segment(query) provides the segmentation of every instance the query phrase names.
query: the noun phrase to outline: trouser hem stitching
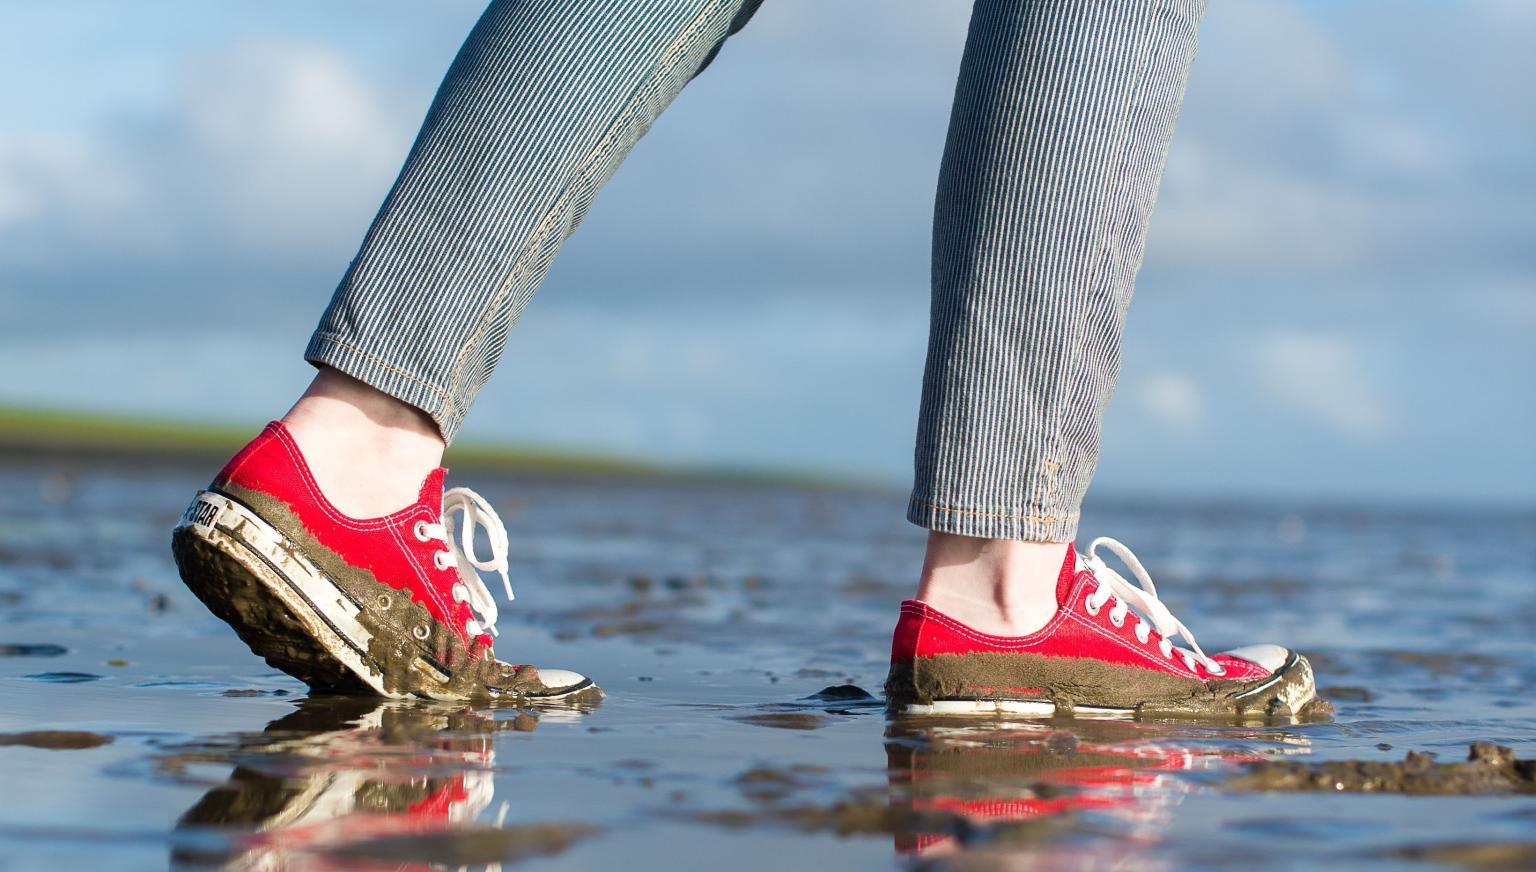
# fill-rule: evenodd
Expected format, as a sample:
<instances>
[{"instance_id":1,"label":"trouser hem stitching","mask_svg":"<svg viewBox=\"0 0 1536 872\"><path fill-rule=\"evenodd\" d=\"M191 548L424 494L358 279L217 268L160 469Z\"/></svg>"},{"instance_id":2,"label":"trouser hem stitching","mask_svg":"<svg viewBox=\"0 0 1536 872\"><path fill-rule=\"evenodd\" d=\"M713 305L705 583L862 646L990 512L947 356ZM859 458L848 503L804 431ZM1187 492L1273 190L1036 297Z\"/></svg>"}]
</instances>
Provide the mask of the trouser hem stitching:
<instances>
[{"instance_id":1,"label":"trouser hem stitching","mask_svg":"<svg viewBox=\"0 0 1536 872\"><path fill-rule=\"evenodd\" d=\"M332 334L317 333L311 338L312 345L322 345L329 344L337 346L364 358L366 362L419 385L430 391L441 400L447 400L447 392L433 383L420 378L393 365L373 354L341 339ZM318 350L312 350L305 359L331 366L330 361L320 356ZM380 386L370 385L376 388Z\"/></svg>"}]
</instances>

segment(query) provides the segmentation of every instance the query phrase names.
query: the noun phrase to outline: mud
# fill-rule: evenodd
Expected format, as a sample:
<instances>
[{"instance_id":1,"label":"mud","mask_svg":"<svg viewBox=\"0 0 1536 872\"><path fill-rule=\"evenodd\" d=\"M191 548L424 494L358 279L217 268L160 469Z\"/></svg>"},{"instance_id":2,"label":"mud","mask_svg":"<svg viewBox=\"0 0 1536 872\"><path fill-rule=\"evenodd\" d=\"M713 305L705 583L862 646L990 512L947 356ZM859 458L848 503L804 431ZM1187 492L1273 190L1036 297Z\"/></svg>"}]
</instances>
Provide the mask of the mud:
<instances>
[{"instance_id":1,"label":"mud","mask_svg":"<svg viewBox=\"0 0 1536 872\"><path fill-rule=\"evenodd\" d=\"M539 680L536 667L512 665L469 650L454 632L432 617L424 605L414 600L408 590L385 585L366 569L352 566L309 534L287 505L263 493L229 483L223 486L228 494L252 508L299 547L330 578L343 588L359 609L358 621L371 633L367 655L383 677L386 691L396 694L421 694L437 698L453 697L466 699L535 694L550 690ZM600 691L592 690L586 696L600 698ZM334 689L355 692L351 686ZM435 668L423 670L423 661Z\"/></svg>"},{"instance_id":2,"label":"mud","mask_svg":"<svg viewBox=\"0 0 1536 872\"><path fill-rule=\"evenodd\" d=\"M1392 852L1392 856L1407 859L1493 872L1527 872L1536 867L1536 841L1518 842L1460 842L1408 847Z\"/></svg>"},{"instance_id":3,"label":"mud","mask_svg":"<svg viewBox=\"0 0 1536 872\"><path fill-rule=\"evenodd\" d=\"M1396 793L1414 795L1486 795L1515 793L1536 794L1536 760L1517 758L1511 748L1484 742L1471 744L1466 761L1439 764L1432 755L1410 751L1404 760L1397 762L1349 760L1309 764L1298 762L1268 762L1251 764L1246 774L1227 783L1229 787L1242 790L1273 791L1316 791Z\"/></svg>"},{"instance_id":4,"label":"mud","mask_svg":"<svg viewBox=\"0 0 1536 872\"><path fill-rule=\"evenodd\" d=\"M740 809L701 811L687 816L694 822L730 828L743 828L767 826L784 826L808 833L826 832L840 836L861 835L893 835L907 831L916 820L910 810L891 807L882 793L871 792L868 796L821 804L813 803L769 806L753 809Z\"/></svg>"},{"instance_id":5,"label":"mud","mask_svg":"<svg viewBox=\"0 0 1536 872\"><path fill-rule=\"evenodd\" d=\"M1435 676L1448 676L1472 671L1486 673L1507 665L1505 661L1497 657L1459 652L1409 651L1388 652L1387 657L1399 663L1421 668Z\"/></svg>"},{"instance_id":6,"label":"mud","mask_svg":"<svg viewBox=\"0 0 1536 872\"><path fill-rule=\"evenodd\" d=\"M1129 709L1144 717L1211 717L1243 719L1263 719L1326 716L1321 706L1302 709L1313 693L1313 675L1305 657L1297 658L1283 673L1279 683L1267 678L1248 681L1221 679L1202 680L1123 665L1083 660L1065 661L1034 654L975 653L928 656L893 665L885 686L887 699L894 710L912 704L927 705L936 699L981 698L1051 702L1058 714L1071 715L1077 706Z\"/></svg>"},{"instance_id":7,"label":"mud","mask_svg":"<svg viewBox=\"0 0 1536 872\"><path fill-rule=\"evenodd\" d=\"M733 716L734 720L744 723L771 728L795 730L814 730L828 725L830 720L822 715L805 712L767 712L765 713Z\"/></svg>"},{"instance_id":8,"label":"mud","mask_svg":"<svg viewBox=\"0 0 1536 872\"><path fill-rule=\"evenodd\" d=\"M81 731L40 730L11 733L0 733L0 746L15 746L55 750L74 750L94 748L109 744L116 740L113 736Z\"/></svg>"},{"instance_id":9,"label":"mud","mask_svg":"<svg viewBox=\"0 0 1536 872\"><path fill-rule=\"evenodd\" d=\"M0 644L0 657L53 657L62 656L69 652L63 646L48 644Z\"/></svg>"},{"instance_id":10,"label":"mud","mask_svg":"<svg viewBox=\"0 0 1536 872\"><path fill-rule=\"evenodd\" d=\"M449 868L513 863L533 858L558 855L580 840L592 837L600 831L596 828L577 824L536 824L488 828L459 829L448 833L389 836L322 849L321 856L350 861L364 860L390 864L407 863L433 864Z\"/></svg>"},{"instance_id":11,"label":"mud","mask_svg":"<svg viewBox=\"0 0 1536 872\"><path fill-rule=\"evenodd\" d=\"M1376 694L1367 688L1354 686L1332 686L1318 689L1321 697L1335 702L1373 702L1376 698Z\"/></svg>"},{"instance_id":12,"label":"mud","mask_svg":"<svg viewBox=\"0 0 1536 872\"><path fill-rule=\"evenodd\" d=\"M826 687L817 693L804 698L808 701L838 705L854 703L875 703L878 699L862 688L852 684L845 684ZM800 670L799 675L803 677L820 677L819 674L806 674L809 670Z\"/></svg>"}]
</instances>

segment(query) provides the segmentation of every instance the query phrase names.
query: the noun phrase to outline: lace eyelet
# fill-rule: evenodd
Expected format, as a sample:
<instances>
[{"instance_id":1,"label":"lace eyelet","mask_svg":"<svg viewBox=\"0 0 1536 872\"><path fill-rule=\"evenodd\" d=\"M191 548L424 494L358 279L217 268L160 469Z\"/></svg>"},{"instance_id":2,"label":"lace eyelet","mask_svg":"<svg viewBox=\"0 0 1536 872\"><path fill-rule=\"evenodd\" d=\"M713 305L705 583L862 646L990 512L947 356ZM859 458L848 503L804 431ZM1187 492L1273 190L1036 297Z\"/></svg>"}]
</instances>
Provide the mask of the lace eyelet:
<instances>
[{"instance_id":1,"label":"lace eyelet","mask_svg":"<svg viewBox=\"0 0 1536 872\"><path fill-rule=\"evenodd\" d=\"M1125 616L1122 615L1117 621L1112 611L1110 617L1111 623L1117 628L1123 628L1125 624Z\"/></svg>"},{"instance_id":2,"label":"lace eyelet","mask_svg":"<svg viewBox=\"0 0 1536 872\"><path fill-rule=\"evenodd\" d=\"M469 602L469 595L467 587L461 583L455 583L452 588L452 593L454 601L459 602Z\"/></svg>"},{"instance_id":3,"label":"lace eyelet","mask_svg":"<svg viewBox=\"0 0 1536 872\"><path fill-rule=\"evenodd\" d=\"M1087 613L1092 616L1097 616L1103 607L1102 603L1096 607L1092 603L1092 595L1090 595L1084 599L1084 608Z\"/></svg>"},{"instance_id":4,"label":"lace eyelet","mask_svg":"<svg viewBox=\"0 0 1536 872\"><path fill-rule=\"evenodd\" d=\"M430 631L428 627L424 625L418 625L412 629L412 635L419 640L424 641L430 636Z\"/></svg>"},{"instance_id":5,"label":"lace eyelet","mask_svg":"<svg viewBox=\"0 0 1536 872\"><path fill-rule=\"evenodd\" d=\"M429 540L426 534L426 526L425 522L421 520L417 520L414 525L413 532L418 541L425 542Z\"/></svg>"},{"instance_id":6,"label":"lace eyelet","mask_svg":"<svg viewBox=\"0 0 1536 872\"><path fill-rule=\"evenodd\" d=\"M379 609L386 610L390 608L392 604L392 598L388 595L379 595L376 599L376 604Z\"/></svg>"}]
</instances>

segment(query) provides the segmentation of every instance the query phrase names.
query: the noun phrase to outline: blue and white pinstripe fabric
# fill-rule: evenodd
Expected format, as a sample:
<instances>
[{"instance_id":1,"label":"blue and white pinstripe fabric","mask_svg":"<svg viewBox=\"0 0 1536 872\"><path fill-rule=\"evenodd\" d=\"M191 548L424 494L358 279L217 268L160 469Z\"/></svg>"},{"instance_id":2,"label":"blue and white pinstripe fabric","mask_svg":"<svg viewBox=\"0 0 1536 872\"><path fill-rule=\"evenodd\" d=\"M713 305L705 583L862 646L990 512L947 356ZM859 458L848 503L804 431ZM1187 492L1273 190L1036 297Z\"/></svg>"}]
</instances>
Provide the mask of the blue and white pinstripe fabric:
<instances>
[{"instance_id":1,"label":"blue and white pinstripe fabric","mask_svg":"<svg viewBox=\"0 0 1536 872\"><path fill-rule=\"evenodd\" d=\"M935 210L932 319L909 518L924 527L975 536L1064 542L1075 534L1079 504L1096 464L1101 416L1118 373L1120 333L1195 40L1202 0L976 0L958 84ZM306 359L341 370L429 413L450 440L499 358L506 335L595 195L657 116L750 17L761 0L494 0L477 24L447 74L409 157L309 344Z\"/></svg>"},{"instance_id":2,"label":"blue and white pinstripe fabric","mask_svg":"<svg viewBox=\"0 0 1536 872\"><path fill-rule=\"evenodd\" d=\"M1196 38L1203 0L1149 0L1025 2L977 2L957 87L940 179L934 219L930 339L918 427L915 485L907 516L916 524L963 535L1068 542L1076 533L1079 507L1097 462L1100 422L1118 374L1121 332Z\"/></svg>"},{"instance_id":3,"label":"blue and white pinstripe fabric","mask_svg":"<svg viewBox=\"0 0 1536 872\"><path fill-rule=\"evenodd\" d=\"M447 74L407 160L305 352L308 360L337 368L429 413L451 440L475 396L497 364L510 326L525 308L562 242L579 225L596 193L671 100L712 56L742 13L742 0L496 0L480 18Z\"/></svg>"}]
</instances>

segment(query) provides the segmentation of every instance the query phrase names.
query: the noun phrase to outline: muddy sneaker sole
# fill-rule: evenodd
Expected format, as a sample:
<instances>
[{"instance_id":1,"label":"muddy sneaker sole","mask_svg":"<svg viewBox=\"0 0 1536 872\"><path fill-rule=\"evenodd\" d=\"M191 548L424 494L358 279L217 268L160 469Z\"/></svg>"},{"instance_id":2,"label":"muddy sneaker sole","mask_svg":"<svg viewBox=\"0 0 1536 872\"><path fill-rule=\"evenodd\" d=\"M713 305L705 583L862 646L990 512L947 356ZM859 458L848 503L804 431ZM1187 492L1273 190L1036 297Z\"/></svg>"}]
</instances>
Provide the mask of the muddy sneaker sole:
<instances>
[{"instance_id":1,"label":"muddy sneaker sole","mask_svg":"<svg viewBox=\"0 0 1536 872\"><path fill-rule=\"evenodd\" d=\"M519 669L481 659L473 662L474 677L447 665L423 644L429 634L397 633L405 639L381 639L369 626L379 626L371 611L387 612L402 605L394 600L408 595L381 585L368 603L328 576L297 544L241 501L221 492L203 491L194 499L172 532L172 550L184 583L218 617L230 625L244 642L268 663L320 691L404 698L418 696L444 700L512 696L537 701L601 695L591 680L573 673L545 672L560 686L550 687L530 667Z\"/></svg>"},{"instance_id":2,"label":"muddy sneaker sole","mask_svg":"<svg viewBox=\"0 0 1536 872\"><path fill-rule=\"evenodd\" d=\"M1244 682L1215 680L1159 698L1114 704L1094 704L1092 680L1061 690L1046 687L1035 691L1017 691L984 696L943 695L932 691L955 685L954 677L946 674L946 662L956 655L940 655L894 666L886 689L892 713L916 715L963 715L1018 714L1037 716L1061 715L1103 718L1158 718L1275 719L1306 720L1327 715L1330 710L1326 702L1317 699L1313 672L1306 657L1291 651L1284 664L1267 678ZM915 688L928 689L930 694L913 694ZM1007 658L1033 655L1002 655L982 655Z\"/></svg>"}]
</instances>

